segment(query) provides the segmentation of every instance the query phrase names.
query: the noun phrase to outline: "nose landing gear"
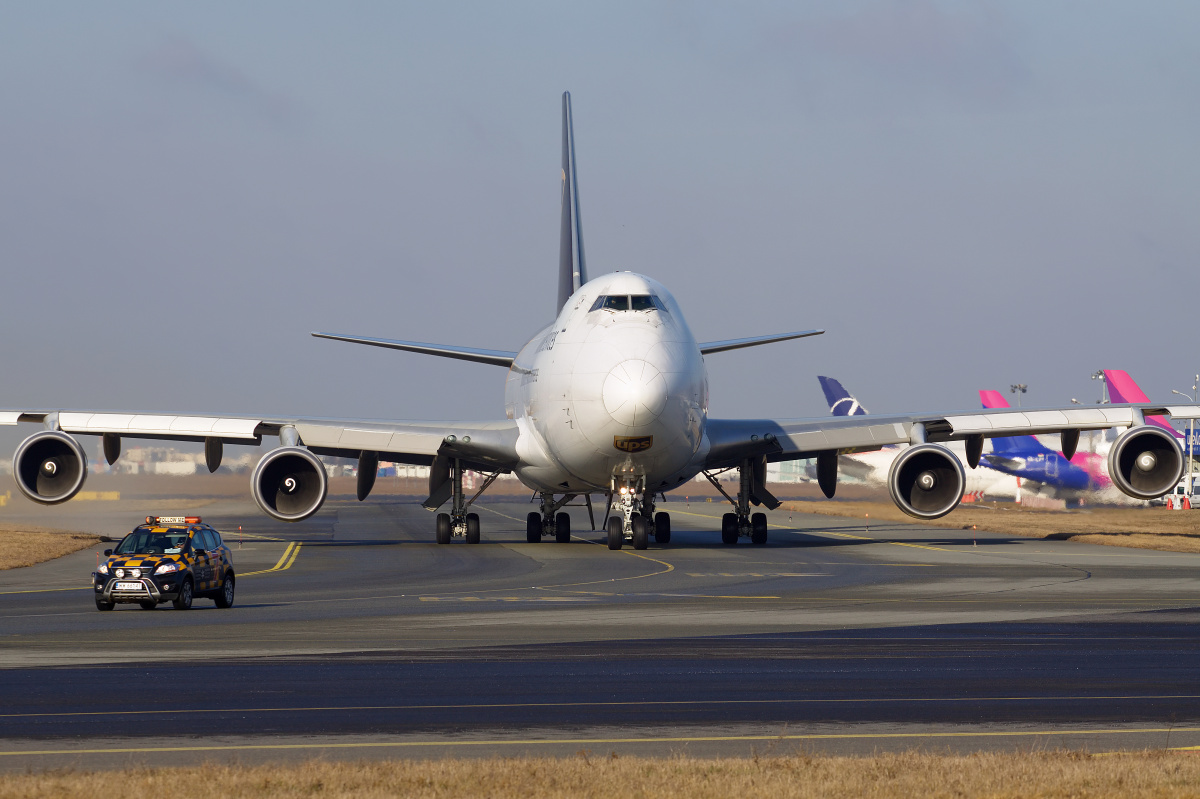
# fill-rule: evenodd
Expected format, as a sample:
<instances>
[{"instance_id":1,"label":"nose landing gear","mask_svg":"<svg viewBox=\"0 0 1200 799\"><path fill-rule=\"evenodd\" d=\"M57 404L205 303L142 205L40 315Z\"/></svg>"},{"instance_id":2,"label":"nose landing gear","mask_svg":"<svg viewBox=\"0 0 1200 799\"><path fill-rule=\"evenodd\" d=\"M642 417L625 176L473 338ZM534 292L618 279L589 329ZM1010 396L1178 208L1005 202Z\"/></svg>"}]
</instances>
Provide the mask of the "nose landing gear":
<instances>
[{"instance_id":1,"label":"nose landing gear","mask_svg":"<svg viewBox=\"0 0 1200 799\"><path fill-rule=\"evenodd\" d=\"M609 549L619 551L627 540L637 550L647 549L652 536L656 543L665 544L671 541L670 514L663 512L655 513L653 493L646 491L641 478L627 477L614 478L611 499L614 514L609 516L607 524L607 541Z\"/></svg>"}]
</instances>

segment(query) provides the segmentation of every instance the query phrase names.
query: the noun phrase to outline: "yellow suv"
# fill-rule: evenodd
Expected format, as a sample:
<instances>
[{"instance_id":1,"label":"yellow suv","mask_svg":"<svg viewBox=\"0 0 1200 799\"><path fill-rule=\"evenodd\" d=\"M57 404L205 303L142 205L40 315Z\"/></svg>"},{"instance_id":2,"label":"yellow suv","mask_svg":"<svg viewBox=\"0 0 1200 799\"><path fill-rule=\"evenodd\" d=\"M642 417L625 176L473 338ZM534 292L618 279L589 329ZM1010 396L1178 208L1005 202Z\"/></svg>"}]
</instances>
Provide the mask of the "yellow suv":
<instances>
[{"instance_id":1,"label":"yellow suv","mask_svg":"<svg viewBox=\"0 0 1200 799\"><path fill-rule=\"evenodd\" d=\"M161 602L170 601L175 609L189 610L195 597L211 597L219 608L231 608L234 602L235 576L230 551L223 542L219 533L199 517L146 517L146 523L138 526L113 549L104 550L108 559L93 574L95 601L98 610L111 611L117 603L138 603L143 609L152 610Z\"/></svg>"}]
</instances>

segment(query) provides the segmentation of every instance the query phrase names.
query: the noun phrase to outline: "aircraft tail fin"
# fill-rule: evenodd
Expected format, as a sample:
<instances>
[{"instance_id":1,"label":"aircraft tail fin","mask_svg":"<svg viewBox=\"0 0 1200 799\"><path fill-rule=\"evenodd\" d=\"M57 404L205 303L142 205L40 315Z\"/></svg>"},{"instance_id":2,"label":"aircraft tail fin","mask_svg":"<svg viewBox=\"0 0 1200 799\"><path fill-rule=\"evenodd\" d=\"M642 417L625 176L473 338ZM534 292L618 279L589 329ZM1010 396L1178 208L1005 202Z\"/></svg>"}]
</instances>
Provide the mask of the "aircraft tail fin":
<instances>
[{"instance_id":1,"label":"aircraft tail fin","mask_svg":"<svg viewBox=\"0 0 1200 799\"><path fill-rule=\"evenodd\" d=\"M565 91L562 96L563 110L562 147L562 183L558 301L556 311L560 311L575 291L587 281L579 204L573 133L573 123L570 93Z\"/></svg>"},{"instance_id":2,"label":"aircraft tail fin","mask_svg":"<svg viewBox=\"0 0 1200 799\"><path fill-rule=\"evenodd\" d=\"M1123 370L1104 370L1105 380L1107 387L1110 401L1116 403L1150 403L1149 399L1129 374ZM1179 439L1185 437L1171 426L1163 416L1155 415L1144 417L1147 423L1166 429Z\"/></svg>"},{"instance_id":3,"label":"aircraft tail fin","mask_svg":"<svg viewBox=\"0 0 1200 799\"><path fill-rule=\"evenodd\" d=\"M846 416L865 415L869 412L847 391L839 381L833 378L824 376L817 376L830 408L831 414L835 416Z\"/></svg>"},{"instance_id":4,"label":"aircraft tail fin","mask_svg":"<svg viewBox=\"0 0 1200 799\"><path fill-rule=\"evenodd\" d=\"M1011 436L1009 437L998 437L990 439L993 453L1007 457L1018 457L1050 451L1042 444L1033 436ZM992 390L980 390L979 394L984 409L995 409L1010 408L1009 404L1000 391Z\"/></svg>"}]
</instances>

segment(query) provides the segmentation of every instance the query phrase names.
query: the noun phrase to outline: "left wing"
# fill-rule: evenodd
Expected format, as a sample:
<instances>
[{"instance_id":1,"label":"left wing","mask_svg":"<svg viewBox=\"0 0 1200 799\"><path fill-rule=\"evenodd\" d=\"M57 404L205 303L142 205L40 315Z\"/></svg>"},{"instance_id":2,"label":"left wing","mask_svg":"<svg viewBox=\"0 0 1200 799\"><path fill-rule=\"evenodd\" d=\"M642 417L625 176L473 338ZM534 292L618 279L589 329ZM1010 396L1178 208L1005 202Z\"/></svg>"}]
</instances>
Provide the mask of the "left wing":
<instances>
[{"instance_id":1,"label":"left wing","mask_svg":"<svg viewBox=\"0 0 1200 799\"><path fill-rule=\"evenodd\" d=\"M814 457L822 451L856 452L873 450L894 444L927 443L1024 435L1064 433L1141 425L1145 416L1164 415L1182 419L1200 419L1200 405L1106 405L1099 407L1079 407L1045 410L974 410L945 414L912 414L855 416L786 420L741 420L709 419L706 428L711 445L705 468L723 468L737 465L742 459L764 455L772 462Z\"/></svg>"}]
</instances>

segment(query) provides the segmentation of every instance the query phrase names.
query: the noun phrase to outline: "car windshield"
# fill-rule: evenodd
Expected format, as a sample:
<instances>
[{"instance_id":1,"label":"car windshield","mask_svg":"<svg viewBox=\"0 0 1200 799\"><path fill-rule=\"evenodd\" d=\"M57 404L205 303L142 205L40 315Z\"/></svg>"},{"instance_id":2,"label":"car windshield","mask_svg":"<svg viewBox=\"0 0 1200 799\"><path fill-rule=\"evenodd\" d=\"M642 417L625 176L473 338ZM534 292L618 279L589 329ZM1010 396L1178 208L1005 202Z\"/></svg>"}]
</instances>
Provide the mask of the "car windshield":
<instances>
[{"instance_id":1,"label":"car windshield","mask_svg":"<svg viewBox=\"0 0 1200 799\"><path fill-rule=\"evenodd\" d=\"M147 530L136 530L124 538L113 552L124 555L131 554L179 554L187 543L187 530L172 530L164 532L155 532Z\"/></svg>"}]
</instances>

